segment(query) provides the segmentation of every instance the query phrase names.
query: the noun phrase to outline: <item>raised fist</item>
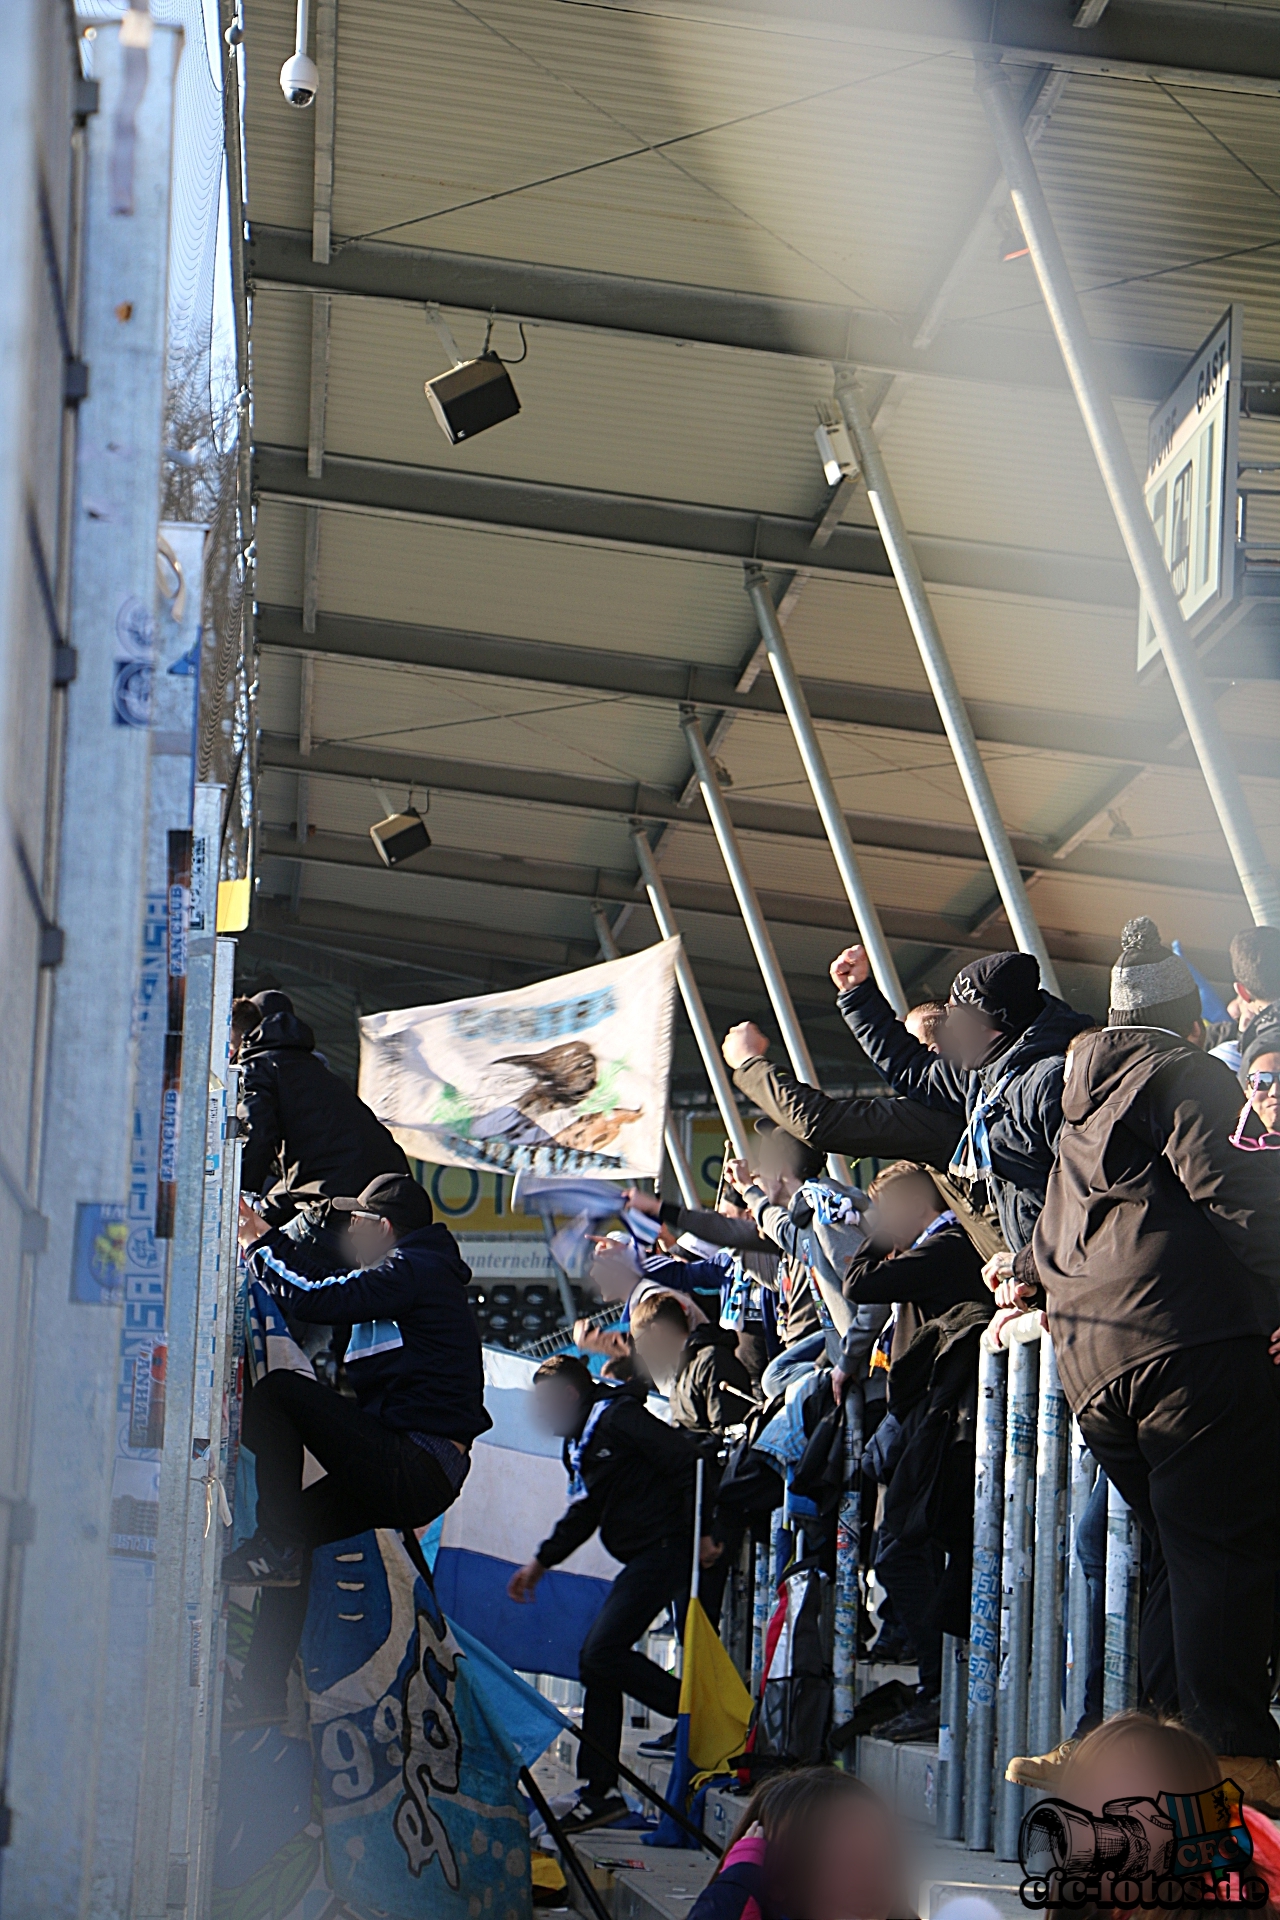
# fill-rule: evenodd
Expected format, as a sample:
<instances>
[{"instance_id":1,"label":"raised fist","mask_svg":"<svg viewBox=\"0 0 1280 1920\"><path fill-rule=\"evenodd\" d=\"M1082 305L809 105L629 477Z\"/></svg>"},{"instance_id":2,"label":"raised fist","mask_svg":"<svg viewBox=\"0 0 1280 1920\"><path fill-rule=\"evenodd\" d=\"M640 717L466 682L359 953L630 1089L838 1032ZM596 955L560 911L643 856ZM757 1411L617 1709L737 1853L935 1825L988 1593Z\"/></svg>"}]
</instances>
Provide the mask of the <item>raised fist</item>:
<instances>
[{"instance_id":1,"label":"raised fist","mask_svg":"<svg viewBox=\"0 0 1280 1920\"><path fill-rule=\"evenodd\" d=\"M841 952L830 965L830 976L838 991L843 991L861 984L870 977L870 963L865 948L860 945L854 945Z\"/></svg>"}]
</instances>

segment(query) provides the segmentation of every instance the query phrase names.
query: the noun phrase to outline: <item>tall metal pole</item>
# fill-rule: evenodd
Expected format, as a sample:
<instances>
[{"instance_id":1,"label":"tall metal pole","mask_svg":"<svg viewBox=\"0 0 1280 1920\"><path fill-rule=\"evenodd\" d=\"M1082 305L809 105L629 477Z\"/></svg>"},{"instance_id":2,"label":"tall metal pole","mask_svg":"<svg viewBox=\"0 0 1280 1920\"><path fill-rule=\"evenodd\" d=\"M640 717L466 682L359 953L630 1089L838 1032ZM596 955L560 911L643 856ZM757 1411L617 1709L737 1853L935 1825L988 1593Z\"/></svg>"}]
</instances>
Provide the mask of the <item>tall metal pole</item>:
<instances>
[{"instance_id":1,"label":"tall metal pole","mask_svg":"<svg viewBox=\"0 0 1280 1920\"><path fill-rule=\"evenodd\" d=\"M796 1076L813 1087L818 1085L815 1069L760 905L695 711L684 710L680 720L688 741L699 786L790 1061ZM835 1179L846 1185L852 1185L852 1174L842 1155L828 1155L828 1165Z\"/></svg>"},{"instance_id":2,"label":"tall metal pole","mask_svg":"<svg viewBox=\"0 0 1280 1920\"><path fill-rule=\"evenodd\" d=\"M669 1110L664 1126L664 1145L685 1206L697 1209L701 1204L693 1173ZM612 928L602 908L595 906L592 910L593 921L602 953L606 960L617 960L620 954Z\"/></svg>"},{"instance_id":3,"label":"tall metal pole","mask_svg":"<svg viewBox=\"0 0 1280 1920\"><path fill-rule=\"evenodd\" d=\"M676 966L677 980L716 1102L737 1158L750 1158L749 1136L737 1105L731 1081L702 1000L693 969L682 943ZM649 841L642 829L636 828L632 836L649 901L663 939L679 937L679 931Z\"/></svg>"},{"instance_id":4,"label":"tall metal pole","mask_svg":"<svg viewBox=\"0 0 1280 1920\"><path fill-rule=\"evenodd\" d=\"M974 1494L974 1535L965 1767L965 1839L968 1850L985 1851L991 1847L995 1713L999 1671L1006 1409L1008 1354L992 1352L980 1351Z\"/></svg>"},{"instance_id":5,"label":"tall metal pole","mask_svg":"<svg viewBox=\"0 0 1280 1920\"><path fill-rule=\"evenodd\" d=\"M1027 1745L1032 1753L1047 1752L1061 1741L1064 1658L1064 1628L1063 1613L1067 1483L1070 1416L1060 1382L1054 1350L1047 1335L1041 1339L1039 1405L1036 1448L1034 1579L1031 1652L1031 1689L1028 1713Z\"/></svg>"},{"instance_id":6,"label":"tall metal pole","mask_svg":"<svg viewBox=\"0 0 1280 1920\"><path fill-rule=\"evenodd\" d=\"M1138 1527L1130 1508L1112 1482L1107 1492L1107 1542L1105 1587L1106 1601L1103 1701L1104 1718L1132 1709L1137 1705L1138 1685L1137 1661L1139 1554Z\"/></svg>"},{"instance_id":7,"label":"tall metal pole","mask_svg":"<svg viewBox=\"0 0 1280 1920\"><path fill-rule=\"evenodd\" d=\"M794 1073L809 1084L817 1086L815 1070L754 886L744 860L741 849L697 715L686 710L680 720L687 737L701 793Z\"/></svg>"},{"instance_id":8,"label":"tall metal pole","mask_svg":"<svg viewBox=\"0 0 1280 1920\"><path fill-rule=\"evenodd\" d=\"M944 1633L939 1744L939 1777L937 1797L936 1829L940 1839L956 1841L964 1840L964 1816L969 1642L952 1635Z\"/></svg>"},{"instance_id":9,"label":"tall metal pole","mask_svg":"<svg viewBox=\"0 0 1280 1920\"><path fill-rule=\"evenodd\" d=\"M854 445L871 506L889 558L898 588L1003 905L1019 948L1037 957L1044 986L1056 995L1060 990L1054 966L1033 914L1020 871L925 588L923 577L892 487L862 392L851 369L837 370L835 395Z\"/></svg>"},{"instance_id":10,"label":"tall metal pole","mask_svg":"<svg viewBox=\"0 0 1280 1920\"><path fill-rule=\"evenodd\" d=\"M1026 1751L1032 1644L1032 1561L1035 1497L1034 1481L1040 1342L1015 1340L1010 1350L1005 1478L1000 1665L1000 1683L997 1695L997 1766L994 1853L999 1860L1016 1860L1025 1791L1003 1777L1010 1760Z\"/></svg>"},{"instance_id":11,"label":"tall metal pole","mask_svg":"<svg viewBox=\"0 0 1280 1920\"><path fill-rule=\"evenodd\" d=\"M977 66L977 85L1063 359L1121 535L1147 604L1171 682L1255 923L1280 926L1280 887L1266 857L1194 645L1188 633L1156 533L1146 508L1111 397L1099 372L1088 329L1005 76L996 65L981 59Z\"/></svg>"},{"instance_id":12,"label":"tall metal pole","mask_svg":"<svg viewBox=\"0 0 1280 1920\"><path fill-rule=\"evenodd\" d=\"M851 1380L846 1384L842 1454L843 1462L842 1489L837 1510L836 1567L833 1661L834 1694L833 1713L835 1726L845 1726L852 1718L855 1707L859 1600L858 1573L860 1554L861 1487L864 1397L861 1384Z\"/></svg>"},{"instance_id":13,"label":"tall metal pole","mask_svg":"<svg viewBox=\"0 0 1280 1920\"><path fill-rule=\"evenodd\" d=\"M900 1016L907 1011L908 1003L880 919L857 859L845 817L779 620L766 573L753 565L746 571L746 585L780 696L864 947L880 990Z\"/></svg>"}]
</instances>

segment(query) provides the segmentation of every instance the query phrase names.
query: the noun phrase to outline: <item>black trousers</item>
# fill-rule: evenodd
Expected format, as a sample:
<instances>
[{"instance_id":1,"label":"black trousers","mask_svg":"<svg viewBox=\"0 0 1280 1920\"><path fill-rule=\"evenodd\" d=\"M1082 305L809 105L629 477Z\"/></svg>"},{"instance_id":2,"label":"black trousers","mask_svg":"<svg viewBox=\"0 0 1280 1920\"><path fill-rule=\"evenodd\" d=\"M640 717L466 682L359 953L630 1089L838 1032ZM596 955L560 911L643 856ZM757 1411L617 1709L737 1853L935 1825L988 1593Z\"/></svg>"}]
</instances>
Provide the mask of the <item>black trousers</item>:
<instances>
[{"instance_id":1,"label":"black trousers","mask_svg":"<svg viewBox=\"0 0 1280 1920\"><path fill-rule=\"evenodd\" d=\"M579 1746L578 1772L590 1794L604 1794L616 1788L618 1781L617 1761L623 1728L623 1695L629 1695L668 1719L677 1717L681 1681L635 1650L633 1646L667 1604L674 1602L681 1627L690 1584L690 1549L685 1540L659 1542L629 1561L615 1580L582 1645L579 1660L580 1678L585 1688L582 1727L586 1739ZM600 1753L587 1746L586 1740L593 1741Z\"/></svg>"},{"instance_id":2,"label":"black trousers","mask_svg":"<svg viewBox=\"0 0 1280 1920\"><path fill-rule=\"evenodd\" d=\"M1247 1337L1189 1348L1142 1364L1110 1384L1078 1413L1082 1434L1097 1461L1133 1510L1153 1542L1150 1573L1140 1630L1140 1686L1157 1712L1176 1713L1219 1754L1280 1758L1280 1729L1270 1715L1268 1666L1280 1545L1280 1385L1264 1339Z\"/></svg>"},{"instance_id":3,"label":"black trousers","mask_svg":"<svg viewBox=\"0 0 1280 1920\"><path fill-rule=\"evenodd\" d=\"M920 1687L932 1698L941 1695L943 1631L938 1612L938 1601L945 1568L945 1555L941 1544L931 1539L905 1547L895 1540L886 1540L877 1556L874 1570L890 1597L897 1618L915 1647Z\"/></svg>"},{"instance_id":4,"label":"black trousers","mask_svg":"<svg viewBox=\"0 0 1280 1920\"><path fill-rule=\"evenodd\" d=\"M330 1388L303 1374L280 1370L269 1373L246 1394L243 1435L256 1460L258 1528L277 1545L306 1548L301 1587L263 1589L245 1670L245 1690L273 1704L280 1699L299 1641L306 1612L310 1548L380 1527L399 1531L423 1527L452 1504L456 1494L439 1463L406 1435L387 1427ZM301 1489L304 1446L325 1468L327 1477Z\"/></svg>"}]
</instances>

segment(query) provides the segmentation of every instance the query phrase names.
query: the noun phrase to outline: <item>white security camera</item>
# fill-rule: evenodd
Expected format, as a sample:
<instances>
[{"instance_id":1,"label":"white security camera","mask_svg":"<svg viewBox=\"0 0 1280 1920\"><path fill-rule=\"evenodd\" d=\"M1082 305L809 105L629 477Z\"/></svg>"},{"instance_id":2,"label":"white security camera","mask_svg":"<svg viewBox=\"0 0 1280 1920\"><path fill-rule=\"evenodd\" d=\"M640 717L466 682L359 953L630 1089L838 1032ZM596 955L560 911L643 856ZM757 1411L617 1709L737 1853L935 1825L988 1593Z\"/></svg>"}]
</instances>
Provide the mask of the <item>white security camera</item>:
<instances>
[{"instance_id":1,"label":"white security camera","mask_svg":"<svg viewBox=\"0 0 1280 1920\"><path fill-rule=\"evenodd\" d=\"M315 63L303 52L297 52L283 64L280 73L280 85L286 101L295 108L306 109L313 104L319 85L319 74Z\"/></svg>"}]
</instances>

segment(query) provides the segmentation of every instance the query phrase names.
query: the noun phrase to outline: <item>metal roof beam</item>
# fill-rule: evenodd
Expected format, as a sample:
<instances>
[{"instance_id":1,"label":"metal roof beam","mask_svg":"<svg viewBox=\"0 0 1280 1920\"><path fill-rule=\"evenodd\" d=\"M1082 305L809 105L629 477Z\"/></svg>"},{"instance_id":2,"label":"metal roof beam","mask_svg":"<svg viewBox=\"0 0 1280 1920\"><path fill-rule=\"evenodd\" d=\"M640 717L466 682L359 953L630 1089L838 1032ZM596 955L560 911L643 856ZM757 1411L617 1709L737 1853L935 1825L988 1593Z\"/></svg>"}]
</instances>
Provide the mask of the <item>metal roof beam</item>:
<instances>
[{"instance_id":1,"label":"metal roof beam","mask_svg":"<svg viewBox=\"0 0 1280 1920\"><path fill-rule=\"evenodd\" d=\"M340 242L328 262L315 261L306 231L254 225L249 236L247 271L256 292L309 291L422 306L428 303L556 327L715 346L832 363L849 362L869 371L1066 392L1068 387L1060 356L1049 334L954 322L916 347L911 326L885 315L832 304L442 250L355 240ZM1183 349L1106 341L1098 343L1109 383L1117 395L1155 405L1175 384L1195 343ZM1245 361L1245 384L1280 380L1280 364Z\"/></svg>"},{"instance_id":2,"label":"metal roof beam","mask_svg":"<svg viewBox=\"0 0 1280 1920\"><path fill-rule=\"evenodd\" d=\"M601 903L635 900L637 887L633 876L570 863L468 853L433 847L401 870L424 877ZM883 908L882 922L889 937L962 950L991 951L1011 942L1007 924L996 914L977 929L960 917L910 909ZM300 851L290 835L268 830L261 835L259 850L264 859L277 856L350 871L387 873L370 842L362 836L318 833ZM775 924L848 937L853 922L845 901L764 890L758 894L766 918ZM741 925L741 913L732 888L724 884L663 877L672 906L682 914L708 915ZM1117 936L1079 934L1069 930L1043 928L1044 937L1054 959L1109 966L1115 958ZM1208 971L1221 971L1221 955L1200 955L1195 963L1208 962Z\"/></svg>"},{"instance_id":3,"label":"metal roof beam","mask_svg":"<svg viewBox=\"0 0 1280 1920\"><path fill-rule=\"evenodd\" d=\"M708 827L702 803L686 806L664 789L613 779L468 762L329 743L317 745L304 763L310 775L397 787L419 787L626 819ZM1023 834L1010 836L1017 860L1027 868L1239 896L1238 882L1228 862L1149 854L1089 843L1062 859L1055 858L1054 842ZM982 842L973 827L858 813L845 813L856 845L986 865ZM728 798L733 824L741 832L827 844L820 818L814 808L733 795ZM302 758L293 742L280 736L262 735L259 752L259 770L299 771ZM419 857L428 863L444 850L434 849ZM370 860L378 860L370 843Z\"/></svg>"},{"instance_id":4,"label":"metal roof beam","mask_svg":"<svg viewBox=\"0 0 1280 1920\"><path fill-rule=\"evenodd\" d=\"M262 604L256 612L258 646L290 655L315 651L334 659L397 665L624 696L647 702L781 716L784 710L771 674L763 672L746 687L737 671L617 651L320 612L314 635L304 631L299 608ZM972 700L966 702L977 738L986 743L1107 760L1196 769L1191 746L1169 743L1183 729L1170 699L1167 725ZM801 681L815 721L943 738L943 727L932 695L916 691L805 678ZM1280 777L1280 768L1270 739L1232 735L1232 751L1243 774L1267 778Z\"/></svg>"},{"instance_id":5,"label":"metal roof beam","mask_svg":"<svg viewBox=\"0 0 1280 1920\"><path fill-rule=\"evenodd\" d=\"M322 476L309 474L305 449L258 445L253 454L254 495L291 503L621 548L738 565L746 561L825 574L888 579L891 571L879 533L872 528L842 524L822 548L812 547L813 524L798 517L577 488L460 471L326 454ZM924 576L931 584L1020 597L1136 609L1137 593L1129 563L1085 555L1045 552L922 535L913 538Z\"/></svg>"}]
</instances>

